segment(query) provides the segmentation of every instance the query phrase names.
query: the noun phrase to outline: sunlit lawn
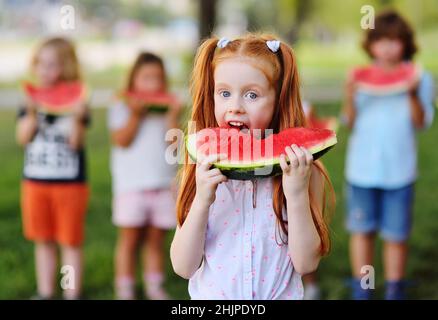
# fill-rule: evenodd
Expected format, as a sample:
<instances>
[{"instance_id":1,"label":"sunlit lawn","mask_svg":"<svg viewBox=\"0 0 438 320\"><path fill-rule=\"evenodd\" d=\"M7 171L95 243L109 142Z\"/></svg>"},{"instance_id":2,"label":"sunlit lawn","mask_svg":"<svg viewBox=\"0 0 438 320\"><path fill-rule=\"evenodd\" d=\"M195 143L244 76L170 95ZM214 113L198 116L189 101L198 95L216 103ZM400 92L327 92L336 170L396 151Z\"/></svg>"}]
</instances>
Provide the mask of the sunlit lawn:
<instances>
[{"instance_id":1,"label":"sunlit lawn","mask_svg":"<svg viewBox=\"0 0 438 320\"><path fill-rule=\"evenodd\" d=\"M2 171L0 181L0 299L28 299L35 291L33 256L33 245L22 238L19 202L19 189L22 160L22 151L14 144L14 133L15 113L11 111L0 111L0 162ZM113 252L116 234L116 229L111 223L111 184L109 170L109 142L106 126L105 109L94 110L93 125L88 137L88 148L89 172L92 194L86 228L84 292L87 299L111 299L113 295ZM434 236L438 229L438 218L437 188L438 170L436 164L438 160L438 149L434 147L438 136L438 125L434 125L432 129L419 135L420 161L420 177L416 190L415 219L408 271L409 279L413 280L415 286L410 288L411 298L438 298L438 292L436 288L438 284L438 253ZM331 227L332 231L333 249L330 255L321 263L319 274L325 299L344 299L349 296L344 284L349 275L347 236L343 224L344 217L343 184L343 170L347 132L342 128L339 133L339 144L323 158L329 171L337 194L338 204ZM188 298L186 281L174 275L169 264L167 268L168 280L165 284L173 298ZM376 255L377 297L381 297L382 286L383 282L380 255ZM339 108L337 104L322 106L318 106L321 114L337 114ZM140 273L138 290L141 294ZM168 246L173 235L169 234Z\"/></svg>"}]
</instances>

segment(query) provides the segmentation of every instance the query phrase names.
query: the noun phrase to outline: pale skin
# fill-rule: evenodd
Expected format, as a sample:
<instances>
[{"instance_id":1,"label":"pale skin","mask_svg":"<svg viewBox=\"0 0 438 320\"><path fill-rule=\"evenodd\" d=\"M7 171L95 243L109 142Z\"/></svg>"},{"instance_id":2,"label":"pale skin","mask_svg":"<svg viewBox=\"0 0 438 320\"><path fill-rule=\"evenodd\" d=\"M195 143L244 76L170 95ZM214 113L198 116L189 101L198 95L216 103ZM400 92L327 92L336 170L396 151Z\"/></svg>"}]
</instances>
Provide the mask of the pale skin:
<instances>
[{"instance_id":1,"label":"pale skin","mask_svg":"<svg viewBox=\"0 0 438 320\"><path fill-rule=\"evenodd\" d=\"M153 226L147 226L145 227L119 228L119 233L115 253L115 270L116 278L127 277L134 278L135 274L136 260L136 254L140 245L142 246L144 271L146 273L160 273L164 272L165 259L164 252L164 242L167 231ZM141 124L148 112L143 102L139 100L132 99L126 103L131 112L125 125L121 128L111 132L112 143L120 147L126 148L130 146L135 139ZM164 75L161 66L155 63L149 63L140 67L134 76L134 89L140 91L161 91L164 87ZM181 108L180 104L170 105L170 109L166 116L168 129L178 127L178 118L181 112Z\"/></svg>"},{"instance_id":2,"label":"pale skin","mask_svg":"<svg viewBox=\"0 0 438 320\"><path fill-rule=\"evenodd\" d=\"M384 241L383 258L385 280L395 281L403 279L406 271L406 264L408 252L408 246L406 241L398 242L388 241ZM351 235L350 244L350 258L353 276L357 278L361 277L360 269L364 265L372 265L374 260L374 251L375 233L355 233ZM386 70L390 71L398 66L402 61L403 43L397 39L391 39L383 38L371 44L371 51L375 59L375 63ZM424 127L424 109L423 109L417 93L419 83L417 79L416 81L412 82L408 93L409 97L412 122L415 128L420 129ZM350 130L354 127L356 112L354 106L354 97L356 90L356 86L353 80L349 79L346 86L346 96L344 106L344 111Z\"/></svg>"},{"instance_id":3,"label":"pale skin","mask_svg":"<svg viewBox=\"0 0 438 320\"><path fill-rule=\"evenodd\" d=\"M35 248L36 273L38 294L42 297L50 298L54 296L56 291L55 283L57 267L57 246L55 242L49 241L36 241ZM56 84L61 75L62 67L55 50L49 46L41 50L38 55L34 71L39 83L39 85L49 87ZM62 291L65 299L75 299L80 297L82 284L83 259L81 246L73 246L61 245L62 264L74 266L75 272L75 289L70 289ZM37 104L29 98L26 102L26 114L18 121L16 131L16 140L19 145L25 146L33 140L37 131ZM74 106L73 115L73 131L69 138L69 142L71 149L76 150L82 148L85 138L86 129L84 120L89 111L85 102L79 102Z\"/></svg>"},{"instance_id":4,"label":"pale skin","mask_svg":"<svg viewBox=\"0 0 438 320\"><path fill-rule=\"evenodd\" d=\"M302 275L315 271L320 261L320 256L319 252L321 241L311 216L308 192L310 187L320 201L318 205L322 208L322 197L323 193L321 181L322 177L314 167L312 155L305 149L293 145L286 148L280 160L280 164L283 171L283 188L287 204L288 226L288 245L290 254L295 270ZM230 126L230 120L233 124L237 122L249 129L268 129L274 112L275 91L270 85L264 73L256 67L255 61L244 58L230 58L218 64L214 73L215 87L215 115L219 126ZM205 234L208 218L209 207L215 201L215 193L218 185L228 179L216 168L211 168L212 163L225 159L225 155L211 155L200 159L196 165L196 194L186 219L182 226L178 226L171 246L171 260L175 272L182 277L188 279L194 274L199 267L203 259L205 243ZM286 162L288 157L290 164Z\"/></svg>"}]
</instances>

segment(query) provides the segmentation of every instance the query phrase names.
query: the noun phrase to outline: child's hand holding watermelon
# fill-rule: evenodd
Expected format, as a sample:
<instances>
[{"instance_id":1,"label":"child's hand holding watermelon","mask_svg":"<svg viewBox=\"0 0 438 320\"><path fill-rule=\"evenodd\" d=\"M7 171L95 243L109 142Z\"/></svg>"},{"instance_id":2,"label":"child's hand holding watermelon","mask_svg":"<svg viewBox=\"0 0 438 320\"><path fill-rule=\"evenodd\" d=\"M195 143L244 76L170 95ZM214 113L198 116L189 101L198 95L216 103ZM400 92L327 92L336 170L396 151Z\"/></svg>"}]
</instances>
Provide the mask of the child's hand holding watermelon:
<instances>
[{"instance_id":1,"label":"child's hand holding watermelon","mask_svg":"<svg viewBox=\"0 0 438 320\"><path fill-rule=\"evenodd\" d=\"M130 109L132 113L140 118L144 116L147 112L148 108L148 105L145 105L143 101L140 99L134 97L130 97L127 102L127 105L129 109Z\"/></svg>"},{"instance_id":2,"label":"child's hand holding watermelon","mask_svg":"<svg viewBox=\"0 0 438 320\"><path fill-rule=\"evenodd\" d=\"M180 101L176 99L175 99L170 103L169 104L169 113L180 114L180 113L182 109L182 105Z\"/></svg>"},{"instance_id":3,"label":"child's hand holding watermelon","mask_svg":"<svg viewBox=\"0 0 438 320\"><path fill-rule=\"evenodd\" d=\"M176 128L180 125L178 123L180 116L182 112L182 105L179 100L175 99L173 99L171 103L169 105L169 110L166 115L167 119L167 124L169 129Z\"/></svg>"},{"instance_id":4,"label":"child's hand holding watermelon","mask_svg":"<svg viewBox=\"0 0 438 320\"><path fill-rule=\"evenodd\" d=\"M73 107L73 114L76 120L77 120L82 123L84 122L89 112L88 107L85 101L78 101Z\"/></svg>"},{"instance_id":5,"label":"child's hand holding watermelon","mask_svg":"<svg viewBox=\"0 0 438 320\"><path fill-rule=\"evenodd\" d=\"M31 97L27 96L26 97L26 110L29 115L36 115L37 109L37 104Z\"/></svg>"},{"instance_id":6,"label":"child's hand holding watermelon","mask_svg":"<svg viewBox=\"0 0 438 320\"><path fill-rule=\"evenodd\" d=\"M21 145L25 145L29 143L34 137L38 127L37 111L37 107L35 103L31 98L27 97L26 100L26 107L25 114L21 120L18 124L16 135L17 142Z\"/></svg>"},{"instance_id":7,"label":"child's hand holding watermelon","mask_svg":"<svg viewBox=\"0 0 438 320\"><path fill-rule=\"evenodd\" d=\"M313 156L306 148L298 146L294 144L285 148L285 151L290 162L288 165L285 154L280 155L280 163L283 173L283 189L286 199L290 199L292 197L302 193L304 190L306 193L309 187L311 169L313 162Z\"/></svg>"},{"instance_id":8,"label":"child's hand holding watermelon","mask_svg":"<svg viewBox=\"0 0 438 320\"><path fill-rule=\"evenodd\" d=\"M219 183L227 181L227 179L221 172L218 168L211 168L212 164L221 160L227 159L227 155L216 154L212 154L205 157L200 156L196 166L196 195L194 201L198 204L203 208L207 208L214 202L216 190Z\"/></svg>"},{"instance_id":9,"label":"child's hand holding watermelon","mask_svg":"<svg viewBox=\"0 0 438 320\"><path fill-rule=\"evenodd\" d=\"M416 79L412 79L407 86L407 89L410 95L413 96L417 96L417 93L420 82L420 78L414 78Z\"/></svg>"}]
</instances>

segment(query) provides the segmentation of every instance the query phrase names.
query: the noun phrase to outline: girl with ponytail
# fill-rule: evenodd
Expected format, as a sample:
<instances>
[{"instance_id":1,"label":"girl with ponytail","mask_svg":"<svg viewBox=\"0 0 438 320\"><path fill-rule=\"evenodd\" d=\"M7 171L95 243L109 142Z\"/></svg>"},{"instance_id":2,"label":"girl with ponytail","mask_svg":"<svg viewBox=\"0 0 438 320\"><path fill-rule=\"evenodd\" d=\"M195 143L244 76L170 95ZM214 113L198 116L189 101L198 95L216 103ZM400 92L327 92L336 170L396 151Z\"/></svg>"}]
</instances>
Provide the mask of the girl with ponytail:
<instances>
[{"instance_id":1,"label":"girl with ponytail","mask_svg":"<svg viewBox=\"0 0 438 320\"><path fill-rule=\"evenodd\" d=\"M216 168L210 166L221 159L222 155L211 155L193 164L189 162L187 153L180 174L180 191L177 202L178 225L171 247L171 258L174 272L189 280L189 292L192 299L303 299L302 275L315 271L322 256L329 252L330 245L327 221L326 198L334 202L333 191L328 175L319 161L313 161L312 156L306 149L293 145L286 148L279 162L283 172L281 176L242 181L228 179ZM305 126L305 119L302 108L296 59L291 48L271 35L249 34L241 38L232 40L212 38L205 40L197 52L191 80L191 91L193 103L191 119L196 125L196 131L210 127L236 127L240 129L271 129L276 133L286 128Z\"/></svg>"}]
</instances>

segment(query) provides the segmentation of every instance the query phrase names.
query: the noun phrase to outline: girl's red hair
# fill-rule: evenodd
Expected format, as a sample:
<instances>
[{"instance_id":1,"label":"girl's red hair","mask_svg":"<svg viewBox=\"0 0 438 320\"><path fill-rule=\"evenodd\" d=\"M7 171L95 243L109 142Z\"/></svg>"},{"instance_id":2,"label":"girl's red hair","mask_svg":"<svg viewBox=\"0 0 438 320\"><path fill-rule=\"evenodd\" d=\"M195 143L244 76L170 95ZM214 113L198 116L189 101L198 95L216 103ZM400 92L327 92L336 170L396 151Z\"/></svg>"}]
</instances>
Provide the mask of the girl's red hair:
<instances>
[{"instance_id":1,"label":"girl's red hair","mask_svg":"<svg viewBox=\"0 0 438 320\"><path fill-rule=\"evenodd\" d=\"M249 34L241 38L233 40L225 48L217 48L218 39L214 37L204 41L197 52L191 79L191 90L193 106L191 117L191 121L195 121L197 131L205 128L218 126L214 113L214 71L216 66L225 59L236 57L247 59L263 72L276 91L276 107L270 128L277 132L287 128L305 126L305 118L301 103L299 80L296 61L293 51L289 46L282 42L278 51L274 53L266 46L266 41L277 39L273 36L264 34L259 35ZM318 209L317 200L309 187L309 195L312 217L321 240L321 254L326 255L330 249L330 243L326 213L326 199L329 194L331 201L334 205L334 192L327 174L321 162L315 160L314 164L324 179L324 197L322 211ZM189 158L186 150L184 164L180 171L180 185L177 203L177 217L180 227L184 222L190 208L196 192L195 171L195 165L189 162ZM285 235L287 235L287 221L283 220L282 211L286 204L282 186L282 176L273 177L273 206L279 226Z\"/></svg>"}]
</instances>

